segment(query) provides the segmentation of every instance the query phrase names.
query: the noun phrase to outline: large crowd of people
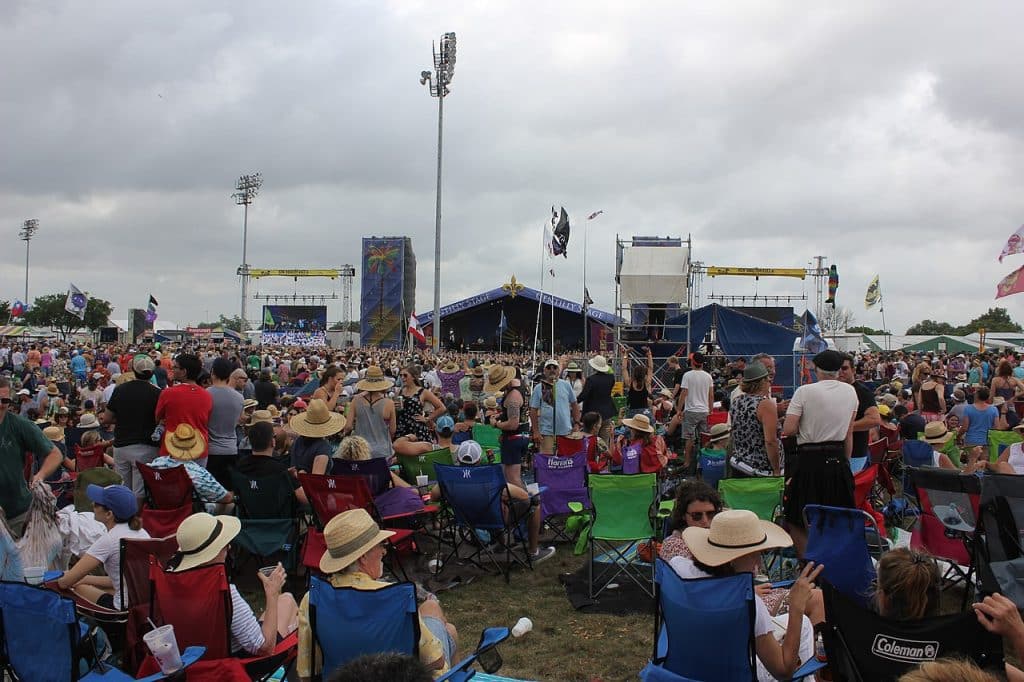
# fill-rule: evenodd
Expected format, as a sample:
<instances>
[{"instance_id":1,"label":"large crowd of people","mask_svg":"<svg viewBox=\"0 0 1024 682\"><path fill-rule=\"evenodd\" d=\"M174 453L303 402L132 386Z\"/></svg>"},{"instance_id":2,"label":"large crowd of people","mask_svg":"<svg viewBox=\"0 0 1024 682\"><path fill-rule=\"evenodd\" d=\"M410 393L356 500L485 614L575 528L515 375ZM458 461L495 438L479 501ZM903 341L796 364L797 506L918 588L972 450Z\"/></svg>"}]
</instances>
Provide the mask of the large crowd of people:
<instances>
[{"instance_id":1,"label":"large crowd of people","mask_svg":"<svg viewBox=\"0 0 1024 682\"><path fill-rule=\"evenodd\" d=\"M683 579L761 571L761 552L792 545L801 557L808 541L802 512L806 503L854 507L851 459L868 456L868 443L924 439L934 450L934 467L1024 475L1024 448L1012 443L994 463L988 460L989 431L1024 431L1024 367L1015 353L927 354L825 351L813 357L813 378L782 399L771 355L735 358L697 352L656 365L649 349L623 350L616 370L609 353L535 359L524 354L465 354L408 349L162 344L5 343L0 344L0 491L4 533L15 540L32 533L30 506L43 485L67 505L83 458L95 455L107 477L86 488L96 529L93 542L76 552L55 585L103 607L123 609L118 548L120 538L148 537L138 518L147 493L139 464L159 469L184 468L204 509L181 523L171 570L223 562L239 526L234 514L239 480L287 473L297 509L309 504L298 475L336 473L355 462L450 449L453 463L468 467L495 459L473 439L474 424L494 426L508 490L505 504L530 521L528 551L535 565L558 551L543 544L537 495L528 492L532 452L556 456L560 437L594 439L588 451L588 474L657 473L663 495L676 500L671 533L660 547L660 555ZM813 584L822 567L807 563L790 590L758 589L755 635L760 679L784 679L815 654L815 631L826 618L820 595ZM266 654L281 637L299 630L299 676L314 676L307 601L283 592L284 568L259 574L266 601L261 618L232 586L232 647L241 655ZM336 516L324 529L326 548L319 568L332 585L371 590L384 586L383 545L388 536L365 511L353 510ZM876 607L889 618L914 619L936 612L933 560L902 549L888 553L879 565ZM717 454L727 477L785 477L784 528L741 510L725 510L714 486L699 482L698 462ZM433 676L448 670L458 645L458 632L435 598L420 603L420 661ZM980 622L1015 646L1024 640L1024 627L997 594L975 605ZM394 473L389 486L438 499L440 490L421 491ZM790 616L780 634L769 623L784 603Z\"/></svg>"}]
</instances>

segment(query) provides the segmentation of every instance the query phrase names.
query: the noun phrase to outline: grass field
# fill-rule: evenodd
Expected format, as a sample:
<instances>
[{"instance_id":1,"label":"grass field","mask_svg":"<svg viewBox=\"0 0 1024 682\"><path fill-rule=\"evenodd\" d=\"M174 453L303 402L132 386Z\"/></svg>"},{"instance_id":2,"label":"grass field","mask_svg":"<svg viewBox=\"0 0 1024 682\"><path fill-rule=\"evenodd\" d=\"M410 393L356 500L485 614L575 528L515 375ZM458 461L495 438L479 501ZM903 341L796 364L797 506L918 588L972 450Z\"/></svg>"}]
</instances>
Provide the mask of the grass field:
<instances>
[{"instance_id":1,"label":"grass field","mask_svg":"<svg viewBox=\"0 0 1024 682\"><path fill-rule=\"evenodd\" d=\"M571 608L558 575L575 571L584 564L584 556L573 557L570 545L560 544L556 555L531 571L514 568L510 585L506 585L502 576L482 576L466 586L444 592L439 597L448 617L459 629L462 648L472 647L483 628L496 625L512 626L523 615L534 622L534 630L521 638L511 638L498 648L506 664L497 674L520 679L552 681L634 680L650 656L653 633L653 618L648 615L625 615L583 614Z\"/></svg>"}]
</instances>

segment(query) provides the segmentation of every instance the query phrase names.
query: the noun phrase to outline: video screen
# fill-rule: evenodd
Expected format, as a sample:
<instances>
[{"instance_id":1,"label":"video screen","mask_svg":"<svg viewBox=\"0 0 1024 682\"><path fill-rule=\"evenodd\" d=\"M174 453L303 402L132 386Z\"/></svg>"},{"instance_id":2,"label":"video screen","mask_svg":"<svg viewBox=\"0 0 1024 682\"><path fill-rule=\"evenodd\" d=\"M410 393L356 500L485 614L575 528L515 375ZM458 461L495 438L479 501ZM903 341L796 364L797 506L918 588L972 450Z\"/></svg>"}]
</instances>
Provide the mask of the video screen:
<instances>
[{"instance_id":1,"label":"video screen","mask_svg":"<svg viewBox=\"0 0 1024 682\"><path fill-rule=\"evenodd\" d=\"M286 332L310 334L327 331L327 306L265 305L263 309L263 321L262 330L270 332Z\"/></svg>"}]
</instances>

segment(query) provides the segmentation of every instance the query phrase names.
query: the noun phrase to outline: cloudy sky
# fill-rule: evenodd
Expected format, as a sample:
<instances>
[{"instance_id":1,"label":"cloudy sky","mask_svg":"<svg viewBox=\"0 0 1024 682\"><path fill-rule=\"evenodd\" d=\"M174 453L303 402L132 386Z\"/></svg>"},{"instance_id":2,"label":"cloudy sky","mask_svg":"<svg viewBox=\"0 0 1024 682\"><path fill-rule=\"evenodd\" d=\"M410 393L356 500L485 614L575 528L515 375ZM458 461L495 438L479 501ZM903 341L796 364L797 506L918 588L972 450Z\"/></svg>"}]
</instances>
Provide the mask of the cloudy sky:
<instances>
[{"instance_id":1,"label":"cloudy sky","mask_svg":"<svg viewBox=\"0 0 1024 682\"><path fill-rule=\"evenodd\" d=\"M239 310L242 213L230 198L237 175L260 170L266 179L249 219L249 263L258 267L329 267L358 262L361 236L410 235L418 258L417 310L432 308L437 103L417 81L431 62L431 41L450 30L459 36L455 78L445 105L442 304L500 285L513 274L529 286L538 286L541 231L552 204L565 205L575 224L568 261L559 259L554 293L580 300L584 216L599 209L606 213L589 223L587 283L598 307L612 310L614 235L693 235L694 259L714 265L799 267L824 254L841 270L839 302L852 308L859 323L881 326L877 312L863 310L864 289L875 272L881 275L888 326L898 332L924 317L962 323L990 307L998 279L1021 264L1022 256L996 263L1001 245L1024 220L1024 91L1019 87L1024 7L1017 3L904 2L808 3L553 2L278 2L5 0L0 17L0 154L0 299L22 297L25 247L16 234L25 218L39 218L41 229L32 244L31 295L64 290L69 281L114 303L116 319L155 294L163 318L184 324ZM814 293L811 282L728 279L704 282L703 294ZM262 281L259 293L334 291L330 282ZM1022 296L1002 302L1023 322Z\"/></svg>"}]
</instances>

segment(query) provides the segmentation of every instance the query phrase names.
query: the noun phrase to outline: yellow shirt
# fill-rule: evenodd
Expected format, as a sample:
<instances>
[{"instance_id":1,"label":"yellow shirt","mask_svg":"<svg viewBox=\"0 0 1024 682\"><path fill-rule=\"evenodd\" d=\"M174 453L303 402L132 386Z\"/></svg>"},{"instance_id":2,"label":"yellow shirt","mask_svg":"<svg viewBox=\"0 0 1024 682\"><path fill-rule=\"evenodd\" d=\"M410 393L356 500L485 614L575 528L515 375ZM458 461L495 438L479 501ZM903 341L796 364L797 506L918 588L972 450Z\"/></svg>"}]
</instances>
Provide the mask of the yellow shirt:
<instances>
[{"instance_id":1,"label":"yellow shirt","mask_svg":"<svg viewBox=\"0 0 1024 682\"><path fill-rule=\"evenodd\" d=\"M310 650L313 640L308 613L309 605L307 593L301 601L298 619L298 652L296 664L298 676L306 678L312 677L313 673L310 669ZM386 587L391 584L373 579L366 574L358 571L353 573L334 573L327 578L334 587L352 587L363 590L374 590ZM443 648L441 643L420 619L419 625L420 637L418 645L420 661L429 666L443 656ZM442 669L433 671L434 677L438 678L450 669L447 660ZM319 649L316 653L316 673L320 672L323 665Z\"/></svg>"}]
</instances>

